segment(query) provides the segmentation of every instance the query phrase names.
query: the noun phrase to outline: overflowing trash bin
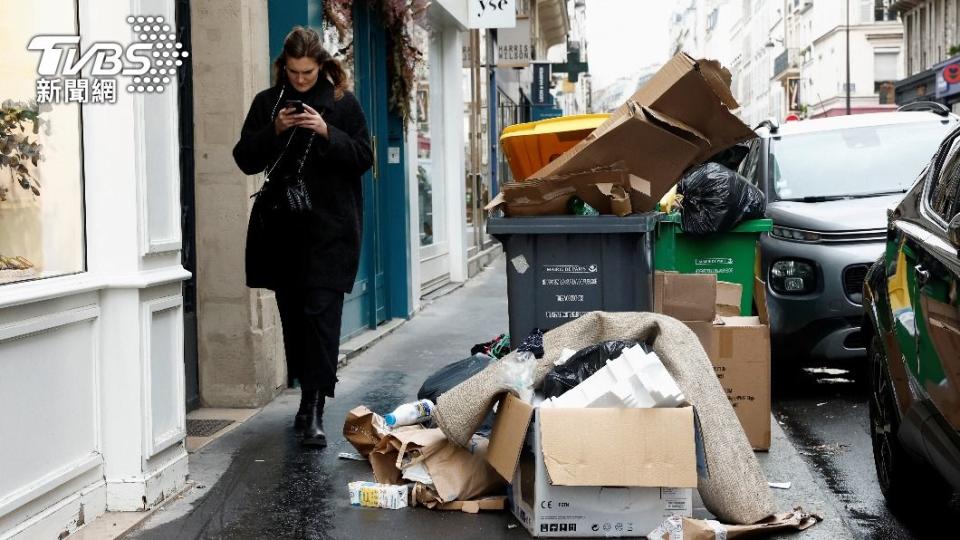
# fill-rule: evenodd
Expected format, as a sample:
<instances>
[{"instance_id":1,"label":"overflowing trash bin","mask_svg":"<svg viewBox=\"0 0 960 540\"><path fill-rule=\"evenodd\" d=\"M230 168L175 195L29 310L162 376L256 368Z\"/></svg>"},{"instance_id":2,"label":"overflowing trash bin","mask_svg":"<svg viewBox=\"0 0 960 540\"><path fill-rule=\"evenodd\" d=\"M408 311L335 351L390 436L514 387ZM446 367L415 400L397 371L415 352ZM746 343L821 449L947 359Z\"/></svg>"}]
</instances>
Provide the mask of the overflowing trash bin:
<instances>
[{"instance_id":1,"label":"overflowing trash bin","mask_svg":"<svg viewBox=\"0 0 960 540\"><path fill-rule=\"evenodd\" d=\"M772 230L773 223L771 219L754 219L743 222L728 231L704 235L686 234L683 229L680 213L671 213L662 216L658 221L655 242L655 270L694 274L715 274L719 281L735 283L742 286L742 293L740 314L746 316L751 315L754 301L755 265L758 241L761 234Z\"/></svg>"},{"instance_id":2,"label":"overflowing trash bin","mask_svg":"<svg viewBox=\"0 0 960 540\"><path fill-rule=\"evenodd\" d=\"M653 236L657 220L657 213L643 213L625 217L605 216L553 216L506 218L490 218L487 231L502 243L507 258L509 324L511 336L525 336L534 328L549 330L590 311L651 311L653 307Z\"/></svg>"}]
</instances>

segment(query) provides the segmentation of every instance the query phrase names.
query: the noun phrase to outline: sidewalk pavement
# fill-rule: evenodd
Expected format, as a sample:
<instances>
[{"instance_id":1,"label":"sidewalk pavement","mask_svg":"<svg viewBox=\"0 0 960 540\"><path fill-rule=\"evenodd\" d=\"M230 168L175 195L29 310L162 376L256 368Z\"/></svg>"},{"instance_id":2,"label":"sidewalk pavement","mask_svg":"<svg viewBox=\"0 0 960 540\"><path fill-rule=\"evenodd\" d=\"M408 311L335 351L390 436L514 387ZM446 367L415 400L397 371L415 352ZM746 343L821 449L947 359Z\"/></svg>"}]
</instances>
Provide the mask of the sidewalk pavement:
<instances>
[{"instance_id":1,"label":"sidewalk pavement","mask_svg":"<svg viewBox=\"0 0 960 540\"><path fill-rule=\"evenodd\" d=\"M354 451L341 435L342 422L350 408L362 404L382 413L414 398L423 380L441 366L468 356L471 345L486 341L507 329L507 312L505 267L502 259L458 290L434 302L397 330L356 357L341 371L336 400L329 400L325 417L330 446L323 450L303 450L291 426L298 403L298 390L289 390L235 430L190 456L190 478L194 487L159 510L126 537L146 539L241 538L387 538L394 540L409 538L529 538L525 529L507 512L472 515L415 508L396 511L350 507L346 487L349 481L373 479L368 463L337 459L337 453ZM815 479L775 421L771 452L758 454L770 481L793 483L789 490L774 490L782 511L798 505L821 514L826 520L800 536L804 539L852 538L827 496L819 492ZM706 511L699 505L695 517L707 517Z\"/></svg>"}]
</instances>

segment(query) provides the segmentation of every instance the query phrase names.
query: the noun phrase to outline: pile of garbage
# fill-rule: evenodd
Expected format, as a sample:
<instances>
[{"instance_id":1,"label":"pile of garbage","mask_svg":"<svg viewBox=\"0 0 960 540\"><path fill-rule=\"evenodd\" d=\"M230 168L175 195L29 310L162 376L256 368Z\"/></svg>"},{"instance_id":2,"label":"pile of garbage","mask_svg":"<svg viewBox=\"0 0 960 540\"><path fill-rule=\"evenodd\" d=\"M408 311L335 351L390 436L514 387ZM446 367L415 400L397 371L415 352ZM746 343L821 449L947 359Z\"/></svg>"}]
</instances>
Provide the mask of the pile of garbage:
<instances>
[{"instance_id":1,"label":"pile of garbage","mask_svg":"<svg viewBox=\"0 0 960 540\"><path fill-rule=\"evenodd\" d=\"M444 367L426 380L420 394L437 397L405 404L382 416L362 406L350 411L342 431L359 455L369 460L375 481L357 481L348 485L352 505L396 509L418 505L437 510L473 512L506 509L509 484L511 511L533 536L632 536L656 533L656 538L688 538L701 527L712 531L724 525L693 519L693 490L698 488L708 510L730 526L728 532L805 529L819 520L799 509L777 517L767 483L710 363L696 336L678 320L659 314L597 312L544 334L537 329L511 353L497 359L482 352Z\"/></svg>"},{"instance_id":2,"label":"pile of garbage","mask_svg":"<svg viewBox=\"0 0 960 540\"><path fill-rule=\"evenodd\" d=\"M591 132L583 127L595 124L597 115L553 119L533 124L525 130L518 125L504 134L503 145L516 180L504 183L500 193L486 208L510 217L557 215L624 215L655 210L665 195L672 192L670 209L682 212L684 230L692 235L728 231L741 221L763 217L766 203L763 193L734 171L746 153L742 143L757 135L729 111L740 107L729 90L731 73L714 60L697 60L679 52L623 105ZM543 150L552 145L564 151L555 153ZM528 147L539 148L540 152L531 155ZM570 149L570 139L582 139ZM541 166L534 173L527 173L535 164Z\"/></svg>"},{"instance_id":3,"label":"pile of garbage","mask_svg":"<svg viewBox=\"0 0 960 540\"><path fill-rule=\"evenodd\" d=\"M442 368L425 381L415 402L377 413L361 406L348 413L343 432L361 459L369 460L375 481L360 480L349 485L352 505L397 509L413 506L469 512L509 509L532 536L647 536L658 539L723 538L809 528L820 519L799 509L780 515L754 451L770 448L769 331L764 318L739 316L752 291L741 283L720 283L715 276L644 270L647 293L639 294L654 312L573 310L603 288L603 297L634 294L640 287L601 278L601 267L642 273L617 252L576 264L554 264L560 243L545 242L549 262L537 261L535 252L509 254L508 275L524 276L526 287L507 280L512 328L522 312L544 311L531 300L537 283L556 282L551 292L569 305L549 320L573 319L545 332L535 329L513 348L506 335L474 347L469 357ZM730 229L741 221L763 216L764 195L730 168L744 155L739 144L755 135L729 111L738 106L729 91L730 74L713 60L696 61L681 52L666 65L624 105L591 132L576 124L585 138L523 180L507 183L488 209L513 216L628 214L652 210L658 203L680 208L685 233L703 234ZM605 246L651 246L647 228L619 245L600 237ZM693 489L717 521L693 519ZM639 218L611 219L621 225Z\"/></svg>"}]
</instances>

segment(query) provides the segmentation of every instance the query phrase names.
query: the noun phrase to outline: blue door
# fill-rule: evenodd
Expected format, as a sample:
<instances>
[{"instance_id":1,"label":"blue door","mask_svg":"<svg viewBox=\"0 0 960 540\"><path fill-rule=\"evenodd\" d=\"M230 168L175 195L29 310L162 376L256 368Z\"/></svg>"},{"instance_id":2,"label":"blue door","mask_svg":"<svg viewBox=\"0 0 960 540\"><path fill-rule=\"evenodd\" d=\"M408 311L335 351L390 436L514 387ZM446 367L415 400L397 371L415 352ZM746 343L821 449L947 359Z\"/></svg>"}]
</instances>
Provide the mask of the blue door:
<instances>
[{"instance_id":1,"label":"blue door","mask_svg":"<svg viewBox=\"0 0 960 540\"><path fill-rule=\"evenodd\" d=\"M358 274L352 292L345 297L342 325L341 341L345 341L391 318L409 316L409 246L407 218L408 204L403 154L403 121L388 109L389 88L387 71L388 53L386 33L377 13L365 2L354 2L353 67L354 91L366 115L374 154L374 167L363 176L364 222L363 240ZM306 25L322 32L322 0L269 0L269 10L272 59L278 56L285 36L293 25ZM387 160L388 148L394 160Z\"/></svg>"},{"instance_id":2,"label":"blue door","mask_svg":"<svg viewBox=\"0 0 960 540\"><path fill-rule=\"evenodd\" d=\"M353 293L346 299L343 323L343 339L348 338L368 328L374 328L388 318L409 317L409 270L411 263L408 216L409 206L405 163L403 119L388 108L390 89L387 67L389 63L387 37L378 13L365 2L355 2L354 7L354 80L355 92L366 114L374 153L374 166L364 177L364 232L360 269Z\"/></svg>"}]
</instances>

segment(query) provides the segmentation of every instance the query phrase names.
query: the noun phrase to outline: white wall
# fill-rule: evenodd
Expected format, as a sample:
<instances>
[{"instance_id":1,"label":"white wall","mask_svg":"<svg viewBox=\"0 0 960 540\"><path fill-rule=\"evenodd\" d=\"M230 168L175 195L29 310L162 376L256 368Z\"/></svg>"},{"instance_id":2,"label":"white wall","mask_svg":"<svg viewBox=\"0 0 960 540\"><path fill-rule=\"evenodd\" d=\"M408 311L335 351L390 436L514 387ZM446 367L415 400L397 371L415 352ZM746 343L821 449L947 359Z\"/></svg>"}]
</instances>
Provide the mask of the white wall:
<instances>
[{"instance_id":1,"label":"white wall","mask_svg":"<svg viewBox=\"0 0 960 540\"><path fill-rule=\"evenodd\" d=\"M186 481L181 280L189 276L180 265L177 149L175 85L170 85L166 94L148 102L119 91L116 105L85 105L83 112L83 155L85 218L88 271L80 274L0 286L0 432L5 440L0 447L0 538L51 538L70 532L108 510L126 511L147 509L181 489ZM131 31L124 18L132 12L130 2L122 0L83 0L80 4L80 34L123 43L131 41ZM164 16L173 21L172 0L135 2L140 13Z\"/></svg>"}]
</instances>

